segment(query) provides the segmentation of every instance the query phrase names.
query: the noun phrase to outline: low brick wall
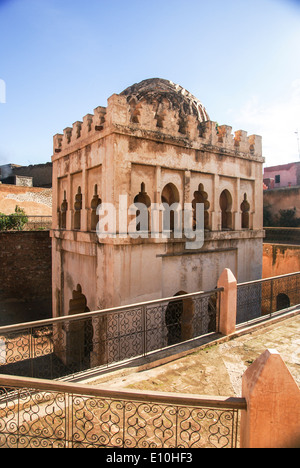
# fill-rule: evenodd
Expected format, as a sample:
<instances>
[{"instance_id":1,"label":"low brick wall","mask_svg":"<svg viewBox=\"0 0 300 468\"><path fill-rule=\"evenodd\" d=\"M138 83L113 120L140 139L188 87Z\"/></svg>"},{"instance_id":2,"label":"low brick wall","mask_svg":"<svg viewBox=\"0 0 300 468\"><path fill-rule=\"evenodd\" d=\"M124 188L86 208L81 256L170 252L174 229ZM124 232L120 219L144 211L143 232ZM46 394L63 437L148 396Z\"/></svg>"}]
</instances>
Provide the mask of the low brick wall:
<instances>
[{"instance_id":1,"label":"low brick wall","mask_svg":"<svg viewBox=\"0 0 300 468\"><path fill-rule=\"evenodd\" d=\"M51 239L48 231L22 231L20 232L0 232L0 325L8 324L23 321L43 319L51 315L52 289L52 270Z\"/></svg>"}]
</instances>

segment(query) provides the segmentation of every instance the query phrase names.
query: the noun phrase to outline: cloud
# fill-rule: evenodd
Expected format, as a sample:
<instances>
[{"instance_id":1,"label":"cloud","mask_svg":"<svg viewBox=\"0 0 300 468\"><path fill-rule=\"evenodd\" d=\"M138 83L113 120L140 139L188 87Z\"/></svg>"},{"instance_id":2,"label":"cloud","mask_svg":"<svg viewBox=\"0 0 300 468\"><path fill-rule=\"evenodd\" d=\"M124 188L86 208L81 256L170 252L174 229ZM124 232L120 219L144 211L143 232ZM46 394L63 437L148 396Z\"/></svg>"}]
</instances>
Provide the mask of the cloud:
<instances>
[{"instance_id":1,"label":"cloud","mask_svg":"<svg viewBox=\"0 0 300 468\"><path fill-rule=\"evenodd\" d=\"M299 155L297 137L296 133L298 130L300 139L300 78L291 83L290 87L285 94L272 102L263 102L262 97L254 96L245 103L240 110L235 113L234 124L239 128L247 130L249 134L257 134L262 136L263 146L263 154L266 160L266 166L281 164L299 160Z\"/></svg>"}]
</instances>

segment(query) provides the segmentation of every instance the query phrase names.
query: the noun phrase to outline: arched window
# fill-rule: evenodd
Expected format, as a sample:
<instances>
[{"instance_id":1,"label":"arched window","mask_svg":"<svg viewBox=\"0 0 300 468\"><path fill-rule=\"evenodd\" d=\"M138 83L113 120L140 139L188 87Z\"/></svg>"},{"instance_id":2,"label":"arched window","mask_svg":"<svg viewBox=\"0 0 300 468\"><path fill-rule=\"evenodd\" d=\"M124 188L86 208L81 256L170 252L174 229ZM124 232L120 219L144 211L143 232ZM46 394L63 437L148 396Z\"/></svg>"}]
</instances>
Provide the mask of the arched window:
<instances>
[{"instance_id":1,"label":"arched window","mask_svg":"<svg viewBox=\"0 0 300 468\"><path fill-rule=\"evenodd\" d=\"M79 230L81 229L81 216L82 204L82 200L81 187L78 187L78 189L77 193L75 197L74 210L74 229Z\"/></svg>"},{"instance_id":2,"label":"arched window","mask_svg":"<svg viewBox=\"0 0 300 468\"><path fill-rule=\"evenodd\" d=\"M96 184L94 188L94 194L91 203L91 231L96 231L97 225L99 221L99 215L97 215L97 209L99 205L101 205L102 202L98 195L98 187Z\"/></svg>"},{"instance_id":3,"label":"arched window","mask_svg":"<svg viewBox=\"0 0 300 468\"><path fill-rule=\"evenodd\" d=\"M228 230L232 229L232 198L230 192L226 189L224 190L223 190L220 196L221 219L221 229L224 230Z\"/></svg>"},{"instance_id":4,"label":"arched window","mask_svg":"<svg viewBox=\"0 0 300 468\"><path fill-rule=\"evenodd\" d=\"M68 208L68 204L66 198L66 191L64 191L64 199L61 205L60 216L60 228L62 229L66 229L66 217Z\"/></svg>"},{"instance_id":5,"label":"arched window","mask_svg":"<svg viewBox=\"0 0 300 468\"><path fill-rule=\"evenodd\" d=\"M241 205L242 216L241 225L242 229L249 229L250 219L249 213L250 209L250 205L247 199L247 195L245 192L244 197L244 199Z\"/></svg>"},{"instance_id":6,"label":"arched window","mask_svg":"<svg viewBox=\"0 0 300 468\"><path fill-rule=\"evenodd\" d=\"M143 219L143 215L142 218L142 222L138 219L141 215L141 214L140 210L137 210L136 215L136 222L137 220L136 229L138 231L146 231L150 230L150 222L149 209L151 205L151 200L146 191L145 190L145 186L144 181L141 185L141 190L138 195L134 198L134 204L138 204L137 203L141 204L145 206L145 213L147 208L147 218Z\"/></svg>"},{"instance_id":7,"label":"arched window","mask_svg":"<svg viewBox=\"0 0 300 468\"><path fill-rule=\"evenodd\" d=\"M180 198L178 190L174 184L168 183L164 188L161 195L161 199L162 203L168 205L170 208L174 204L179 203ZM166 231L171 230L169 231L174 232L175 228L175 221L174 210L170 210L166 209L163 214L163 230ZM179 219L176 220L176 225L179 226Z\"/></svg>"},{"instance_id":8,"label":"arched window","mask_svg":"<svg viewBox=\"0 0 300 468\"><path fill-rule=\"evenodd\" d=\"M204 187L203 184L200 184L197 191L194 192L194 198L192 202L193 214L193 230L196 230L196 203L200 203L204 205L204 227L205 229L209 229L209 214L208 209L209 211L210 204L208 200L208 194L204 191Z\"/></svg>"}]
</instances>

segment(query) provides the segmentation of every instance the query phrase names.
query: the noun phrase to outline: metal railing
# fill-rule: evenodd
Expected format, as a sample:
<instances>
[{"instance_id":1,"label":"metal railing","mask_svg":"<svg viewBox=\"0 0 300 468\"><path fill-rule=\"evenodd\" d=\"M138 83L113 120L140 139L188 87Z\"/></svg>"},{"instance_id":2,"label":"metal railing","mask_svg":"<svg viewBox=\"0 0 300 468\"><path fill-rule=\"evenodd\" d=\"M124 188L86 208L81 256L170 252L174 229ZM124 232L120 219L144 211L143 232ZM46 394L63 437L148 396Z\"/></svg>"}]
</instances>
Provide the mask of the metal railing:
<instances>
[{"instance_id":1,"label":"metal railing","mask_svg":"<svg viewBox=\"0 0 300 468\"><path fill-rule=\"evenodd\" d=\"M242 398L211 397L183 394L149 392L105 389L75 384L0 375L0 448L174 448L235 448L239 446L239 418L241 410L247 410L246 401Z\"/></svg>"},{"instance_id":2,"label":"metal railing","mask_svg":"<svg viewBox=\"0 0 300 468\"><path fill-rule=\"evenodd\" d=\"M208 334L217 332L219 320L219 294L222 288L210 291L194 293L115 308L67 316L40 321L0 327L0 372L4 374L53 379L68 376L84 371L100 367L113 365L120 362L147 355L158 350Z\"/></svg>"},{"instance_id":3,"label":"metal railing","mask_svg":"<svg viewBox=\"0 0 300 468\"><path fill-rule=\"evenodd\" d=\"M260 318L265 319L273 316L279 313L283 310L295 306L300 305L300 271L295 273L278 276L249 282L238 284L237 289L237 324L248 322Z\"/></svg>"}]
</instances>

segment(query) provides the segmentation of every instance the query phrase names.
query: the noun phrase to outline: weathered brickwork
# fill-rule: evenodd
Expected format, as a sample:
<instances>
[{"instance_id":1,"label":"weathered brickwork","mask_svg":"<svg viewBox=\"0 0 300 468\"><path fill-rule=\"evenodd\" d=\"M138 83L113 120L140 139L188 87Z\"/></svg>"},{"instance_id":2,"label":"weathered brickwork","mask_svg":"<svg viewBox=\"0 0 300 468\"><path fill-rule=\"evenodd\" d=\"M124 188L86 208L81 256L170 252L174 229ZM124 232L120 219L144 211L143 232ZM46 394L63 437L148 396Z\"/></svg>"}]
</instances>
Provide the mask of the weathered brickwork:
<instances>
[{"instance_id":1,"label":"weathered brickwork","mask_svg":"<svg viewBox=\"0 0 300 468\"><path fill-rule=\"evenodd\" d=\"M10 232L0 233L0 302L9 299L30 301L51 299L52 290L51 285L51 276L52 272L51 263L51 240L48 231L34 231L30 232Z\"/></svg>"}]
</instances>

